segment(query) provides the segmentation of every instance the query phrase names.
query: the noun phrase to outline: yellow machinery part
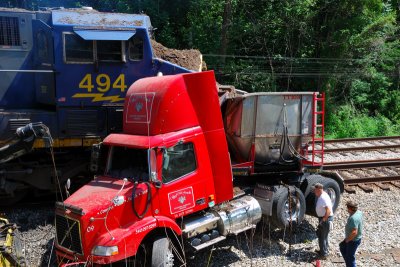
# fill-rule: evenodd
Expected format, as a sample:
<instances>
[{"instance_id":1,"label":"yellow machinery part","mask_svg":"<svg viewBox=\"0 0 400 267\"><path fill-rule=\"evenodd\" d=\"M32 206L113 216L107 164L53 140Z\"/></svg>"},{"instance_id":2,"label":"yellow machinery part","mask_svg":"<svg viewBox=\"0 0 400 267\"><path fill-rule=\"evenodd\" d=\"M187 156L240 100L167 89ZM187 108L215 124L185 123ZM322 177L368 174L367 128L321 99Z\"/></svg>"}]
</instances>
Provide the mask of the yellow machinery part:
<instances>
[{"instance_id":1,"label":"yellow machinery part","mask_svg":"<svg viewBox=\"0 0 400 267\"><path fill-rule=\"evenodd\" d=\"M21 251L16 251L14 243L15 242L14 237L16 229L16 225L10 224L7 219L0 215L0 267L13 267L26 266L22 256Z\"/></svg>"}]
</instances>

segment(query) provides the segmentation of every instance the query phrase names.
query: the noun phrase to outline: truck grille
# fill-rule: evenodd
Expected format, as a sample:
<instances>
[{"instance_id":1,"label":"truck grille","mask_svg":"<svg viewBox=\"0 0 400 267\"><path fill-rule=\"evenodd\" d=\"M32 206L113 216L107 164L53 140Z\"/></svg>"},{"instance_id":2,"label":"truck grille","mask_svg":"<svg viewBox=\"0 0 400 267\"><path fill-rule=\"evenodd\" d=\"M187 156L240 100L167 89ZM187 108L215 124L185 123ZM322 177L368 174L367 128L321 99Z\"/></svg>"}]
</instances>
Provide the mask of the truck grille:
<instances>
[{"instance_id":1,"label":"truck grille","mask_svg":"<svg viewBox=\"0 0 400 267\"><path fill-rule=\"evenodd\" d=\"M80 232L80 226L79 221L68 218L60 215L56 215L56 231L57 243L61 246L70 251L75 252L82 255L82 248Z\"/></svg>"}]
</instances>

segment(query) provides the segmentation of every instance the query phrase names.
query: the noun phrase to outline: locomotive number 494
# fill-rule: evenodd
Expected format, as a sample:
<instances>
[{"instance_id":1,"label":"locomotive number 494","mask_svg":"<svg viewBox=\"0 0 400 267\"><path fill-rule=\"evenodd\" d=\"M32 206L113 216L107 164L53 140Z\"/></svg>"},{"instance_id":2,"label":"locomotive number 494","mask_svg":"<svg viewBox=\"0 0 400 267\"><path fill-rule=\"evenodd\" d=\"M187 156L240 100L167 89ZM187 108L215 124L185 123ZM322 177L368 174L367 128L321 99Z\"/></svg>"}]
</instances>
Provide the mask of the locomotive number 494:
<instances>
[{"instance_id":1,"label":"locomotive number 494","mask_svg":"<svg viewBox=\"0 0 400 267\"><path fill-rule=\"evenodd\" d=\"M111 80L109 75L102 73L104 74L99 74L93 79L92 74L86 74L80 82L79 84L79 88L82 89L86 89L89 93L93 91L94 88L97 92L99 92L104 93L109 91L111 89L118 89L122 92L126 92L125 91L127 87L125 83L125 74L120 74L113 82L111 86ZM95 85L92 81L95 80Z\"/></svg>"}]
</instances>

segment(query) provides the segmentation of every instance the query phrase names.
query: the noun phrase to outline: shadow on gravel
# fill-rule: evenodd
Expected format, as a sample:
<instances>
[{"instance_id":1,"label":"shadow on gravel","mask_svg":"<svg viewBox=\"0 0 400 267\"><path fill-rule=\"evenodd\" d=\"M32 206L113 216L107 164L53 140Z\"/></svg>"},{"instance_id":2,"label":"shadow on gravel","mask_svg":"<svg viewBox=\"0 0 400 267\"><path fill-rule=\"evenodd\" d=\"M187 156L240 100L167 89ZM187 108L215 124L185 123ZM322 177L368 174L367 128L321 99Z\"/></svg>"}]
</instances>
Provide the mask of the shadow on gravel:
<instances>
[{"instance_id":1,"label":"shadow on gravel","mask_svg":"<svg viewBox=\"0 0 400 267\"><path fill-rule=\"evenodd\" d=\"M202 251L197 253L194 258L187 259L187 267L195 267L206 266L213 267L226 266L230 264L236 263L240 261L240 257L236 253L231 250L231 246L226 244L225 245L226 241L221 243L225 243L218 246L214 247L214 249L205 249Z\"/></svg>"},{"instance_id":2,"label":"shadow on gravel","mask_svg":"<svg viewBox=\"0 0 400 267\"><path fill-rule=\"evenodd\" d=\"M53 238L49 240L46 245L46 249L44 253L41 258L41 262L40 267L57 267L58 265L56 260L55 249L53 246L54 244L54 238Z\"/></svg>"},{"instance_id":3,"label":"shadow on gravel","mask_svg":"<svg viewBox=\"0 0 400 267\"><path fill-rule=\"evenodd\" d=\"M270 228L268 224L263 223L258 226L255 231L250 230L233 237L231 236L224 241L215 245L213 249L207 248L196 255L194 259L188 260L188 267L203 266L225 266L230 264L239 262L245 258L254 260L271 256L277 256L284 257L292 262L300 264L313 262L316 258L314 248L311 244L313 240L317 238L314 227L307 221L303 221L291 234L289 230L275 229ZM305 248L299 249L291 248L297 244L306 244Z\"/></svg>"},{"instance_id":4,"label":"shadow on gravel","mask_svg":"<svg viewBox=\"0 0 400 267\"><path fill-rule=\"evenodd\" d=\"M15 223L17 225L20 232L25 232L31 230L37 229L38 225L54 225L54 220L55 216L54 209L54 205L48 206L44 205L46 206L40 207L27 208L21 207L17 207L3 212L7 218L11 223Z\"/></svg>"},{"instance_id":5,"label":"shadow on gravel","mask_svg":"<svg viewBox=\"0 0 400 267\"><path fill-rule=\"evenodd\" d=\"M289 230L273 229L266 223L260 223L256 229L247 231L236 236L230 236L224 241L215 245L213 248L207 248L197 253L194 258L187 258L187 267L214 266L225 266L245 261L260 259L267 257L283 257L297 264L301 264L313 262L316 258L312 241L316 238L315 228L305 219L291 234ZM54 248L53 247L54 238L50 238L42 247L43 253L40 259L40 267L53 267L57 266ZM54 213L45 213L41 218L42 220L54 222ZM25 210L25 216L15 218L19 221L29 217L33 214L27 214ZM304 245L301 249L291 247L297 244ZM23 231L29 229L28 225Z\"/></svg>"}]
</instances>

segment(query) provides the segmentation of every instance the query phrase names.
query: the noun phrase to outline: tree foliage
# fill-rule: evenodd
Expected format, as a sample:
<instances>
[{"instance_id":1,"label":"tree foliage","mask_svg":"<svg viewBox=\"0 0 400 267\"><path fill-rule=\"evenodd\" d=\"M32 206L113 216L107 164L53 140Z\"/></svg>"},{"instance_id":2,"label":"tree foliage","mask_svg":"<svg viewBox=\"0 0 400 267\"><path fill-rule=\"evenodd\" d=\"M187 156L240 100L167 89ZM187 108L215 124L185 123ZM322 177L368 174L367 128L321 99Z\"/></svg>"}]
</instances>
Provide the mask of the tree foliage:
<instances>
[{"instance_id":1,"label":"tree foliage","mask_svg":"<svg viewBox=\"0 0 400 267\"><path fill-rule=\"evenodd\" d=\"M348 137L352 136L393 134L394 129L400 125L400 93L399 89L400 71L400 26L400 5L394 0L240 0L173 0L112 0L9 0L0 5L36 9L41 6L59 6L72 7L89 6L102 11L137 13L145 13L149 15L156 30L157 41L172 48L196 48L202 52L208 67L215 70L219 82L234 85L246 91L325 91L327 96L328 130L333 136Z\"/></svg>"}]
</instances>

